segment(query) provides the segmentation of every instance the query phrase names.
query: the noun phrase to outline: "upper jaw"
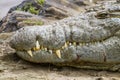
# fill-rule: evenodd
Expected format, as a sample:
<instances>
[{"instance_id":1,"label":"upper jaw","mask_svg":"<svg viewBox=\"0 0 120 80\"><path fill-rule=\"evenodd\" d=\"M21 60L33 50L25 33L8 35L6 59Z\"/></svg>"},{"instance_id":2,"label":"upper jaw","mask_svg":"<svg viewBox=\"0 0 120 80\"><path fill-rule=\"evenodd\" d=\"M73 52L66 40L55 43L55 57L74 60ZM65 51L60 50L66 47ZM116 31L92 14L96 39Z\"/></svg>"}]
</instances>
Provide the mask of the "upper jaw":
<instances>
[{"instance_id":1,"label":"upper jaw","mask_svg":"<svg viewBox=\"0 0 120 80\"><path fill-rule=\"evenodd\" d=\"M120 18L120 10L117 10L113 11L101 11L96 14L96 18L100 19L113 18ZM52 52L51 48L50 50L47 49L49 48L44 47L39 44L40 41L35 41L33 38L34 42L33 40L34 44L35 45L37 46L33 47L32 46L33 51L40 50L49 51L51 53L52 53ZM75 42L71 43L66 41L65 44L60 48L64 48L63 49L67 47L68 45L72 45L71 44L76 46L76 43L78 46L78 43ZM60 49L56 49L54 52L56 53L59 58L61 58L60 51ZM28 52L30 56L34 56L32 55L32 51L30 49L25 51L27 51L27 54ZM83 44L79 43L79 46L80 45L84 45L84 42ZM34 36L36 36L35 34ZM101 21L102 21L102 20L101 19ZM120 27L120 26L119 25L119 27ZM112 29L113 29L113 28L112 27ZM30 34L30 33L29 32L29 34ZM24 35L24 34L23 33L23 35ZM14 43L13 42L13 44L14 44Z\"/></svg>"}]
</instances>

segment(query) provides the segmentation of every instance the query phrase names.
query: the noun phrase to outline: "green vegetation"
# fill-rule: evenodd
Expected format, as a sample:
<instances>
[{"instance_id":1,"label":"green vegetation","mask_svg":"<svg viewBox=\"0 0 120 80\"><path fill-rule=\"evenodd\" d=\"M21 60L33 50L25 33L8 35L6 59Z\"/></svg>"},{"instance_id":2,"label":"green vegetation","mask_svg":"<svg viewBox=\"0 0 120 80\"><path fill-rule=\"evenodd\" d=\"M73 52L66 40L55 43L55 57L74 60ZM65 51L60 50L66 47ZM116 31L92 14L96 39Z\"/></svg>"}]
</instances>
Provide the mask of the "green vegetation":
<instances>
[{"instance_id":1,"label":"green vegetation","mask_svg":"<svg viewBox=\"0 0 120 80\"><path fill-rule=\"evenodd\" d=\"M43 21L37 20L25 20L22 22L26 24L39 25L43 25L45 23Z\"/></svg>"},{"instance_id":2,"label":"green vegetation","mask_svg":"<svg viewBox=\"0 0 120 80\"><path fill-rule=\"evenodd\" d=\"M35 7L31 6L30 5L29 12L33 14L38 14L39 12L39 10L36 10Z\"/></svg>"},{"instance_id":3,"label":"green vegetation","mask_svg":"<svg viewBox=\"0 0 120 80\"><path fill-rule=\"evenodd\" d=\"M32 7L32 3L28 3L24 6L23 6L22 10L24 11L28 11L30 7L31 5Z\"/></svg>"},{"instance_id":4,"label":"green vegetation","mask_svg":"<svg viewBox=\"0 0 120 80\"><path fill-rule=\"evenodd\" d=\"M29 12L33 14L38 15L41 9L42 8L38 8L36 7L31 3L26 3L26 5L21 8L17 8L16 10L22 11ZM43 5L45 2L45 0L36 0L39 5L43 6Z\"/></svg>"},{"instance_id":5,"label":"green vegetation","mask_svg":"<svg viewBox=\"0 0 120 80\"><path fill-rule=\"evenodd\" d=\"M45 2L45 0L36 0L38 4L43 5Z\"/></svg>"},{"instance_id":6,"label":"green vegetation","mask_svg":"<svg viewBox=\"0 0 120 80\"><path fill-rule=\"evenodd\" d=\"M30 12L30 13L38 15L39 13L39 9L38 9L31 4L33 3L28 3L24 6L22 7L24 8L17 8L16 10L28 12Z\"/></svg>"},{"instance_id":7,"label":"green vegetation","mask_svg":"<svg viewBox=\"0 0 120 80\"><path fill-rule=\"evenodd\" d=\"M24 6L22 10L25 11L27 11L33 14L36 14L36 16L39 12L39 10L35 9L37 8L33 6L32 3L27 3L26 6Z\"/></svg>"},{"instance_id":8,"label":"green vegetation","mask_svg":"<svg viewBox=\"0 0 120 80\"><path fill-rule=\"evenodd\" d=\"M18 11L19 11L23 10L20 8L15 9Z\"/></svg>"}]
</instances>

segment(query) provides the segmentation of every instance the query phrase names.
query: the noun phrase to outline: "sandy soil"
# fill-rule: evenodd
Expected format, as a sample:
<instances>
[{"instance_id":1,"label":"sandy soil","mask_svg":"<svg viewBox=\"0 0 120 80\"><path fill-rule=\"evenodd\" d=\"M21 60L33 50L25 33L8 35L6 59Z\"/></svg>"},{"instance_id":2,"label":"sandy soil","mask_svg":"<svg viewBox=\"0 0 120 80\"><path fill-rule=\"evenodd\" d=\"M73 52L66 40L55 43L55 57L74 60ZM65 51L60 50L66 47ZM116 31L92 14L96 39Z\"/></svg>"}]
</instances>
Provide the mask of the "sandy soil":
<instances>
[{"instance_id":1,"label":"sandy soil","mask_svg":"<svg viewBox=\"0 0 120 80\"><path fill-rule=\"evenodd\" d=\"M8 42L9 41L4 40L0 40L0 80L120 80L120 73L118 72L101 71L88 70L78 69L70 67L60 67L54 66L50 64L36 64L27 62L21 59L16 55L14 50L9 47Z\"/></svg>"}]
</instances>

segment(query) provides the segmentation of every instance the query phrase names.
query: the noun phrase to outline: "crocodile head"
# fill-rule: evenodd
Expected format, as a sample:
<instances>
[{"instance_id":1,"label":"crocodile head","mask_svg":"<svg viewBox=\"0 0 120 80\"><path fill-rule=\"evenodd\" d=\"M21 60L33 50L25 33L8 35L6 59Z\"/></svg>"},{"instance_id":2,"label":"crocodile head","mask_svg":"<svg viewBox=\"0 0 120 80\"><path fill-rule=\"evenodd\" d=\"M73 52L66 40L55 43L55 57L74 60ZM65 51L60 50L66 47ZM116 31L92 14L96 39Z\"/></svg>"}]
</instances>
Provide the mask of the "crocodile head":
<instances>
[{"instance_id":1,"label":"crocodile head","mask_svg":"<svg viewBox=\"0 0 120 80\"><path fill-rule=\"evenodd\" d=\"M68 18L52 24L51 25L37 26L33 26L25 27L19 30L15 33L11 39L10 44L11 47L15 49L16 49L18 55L24 59L32 62L41 63L61 63L66 62L64 63L70 62L74 63L75 62L79 62L84 61L104 63L104 62L109 63L120 63L120 16L120 8L116 8L118 9L107 10L96 12L82 13L79 15L74 17L70 17Z\"/></svg>"}]
</instances>

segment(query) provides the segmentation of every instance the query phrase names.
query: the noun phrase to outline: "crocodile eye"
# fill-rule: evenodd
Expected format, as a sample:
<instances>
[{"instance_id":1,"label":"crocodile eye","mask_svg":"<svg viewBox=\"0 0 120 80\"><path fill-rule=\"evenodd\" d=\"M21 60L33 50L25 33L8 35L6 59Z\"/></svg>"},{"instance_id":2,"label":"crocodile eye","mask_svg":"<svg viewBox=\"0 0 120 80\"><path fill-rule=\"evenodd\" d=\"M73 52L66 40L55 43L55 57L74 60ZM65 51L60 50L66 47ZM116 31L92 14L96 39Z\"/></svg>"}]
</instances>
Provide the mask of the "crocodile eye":
<instances>
[{"instance_id":1,"label":"crocodile eye","mask_svg":"<svg viewBox=\"0 0 120 80\"><path fill-rule=\"evenodd\" d=\"M99 11L95 17L97 17L99 19L103 19L108 17L109 16L108 12L101 11L100 13Z\"/></svg>"}]
</instances>

